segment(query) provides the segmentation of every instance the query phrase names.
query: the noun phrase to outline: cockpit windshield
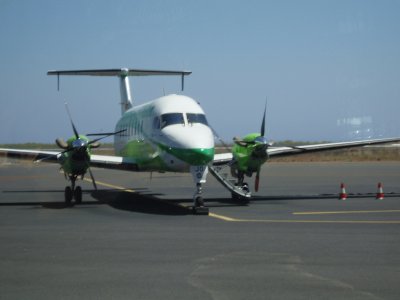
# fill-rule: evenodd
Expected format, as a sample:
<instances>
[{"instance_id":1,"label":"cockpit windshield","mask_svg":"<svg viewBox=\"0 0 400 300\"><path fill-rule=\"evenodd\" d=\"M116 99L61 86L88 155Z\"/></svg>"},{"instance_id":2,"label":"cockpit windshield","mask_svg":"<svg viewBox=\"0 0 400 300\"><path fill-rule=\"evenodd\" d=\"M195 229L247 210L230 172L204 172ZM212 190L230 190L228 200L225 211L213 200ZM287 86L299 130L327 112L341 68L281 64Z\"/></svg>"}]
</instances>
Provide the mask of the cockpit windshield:
<instances>
[{"instance_id":1,"label":"cockpit windshield","mask_svg":"<svg viewBox=\"0 0 400 300\"><path fill-rule=\"evenodd\" d=\"M182 113L168 113L161 115L161 129L167 126L177 124L185 125L184 118Z\"/></svg>"},{"instance_id":2,"label":"cockpit windshield","mask_svg":"<svg viewBox=\"0 0 400 300\"><path fill-rule=\"evenodd\" d=\"M186 113L186 116L187 122L186 124L184 113L166 113L161 115L160 120L156 117L153 124L154 128L162 129L170 125L174 125L179 124L183 126L187 126L187 125L191 126L194 124L203 124L207 126L208 126L208 123L204 114L190 113Z\"/></svg>"},{"instance_id":3,"label":"cockpit windshield","mask_svg":"<svg viewBox=\"0 0 400 300\"><path fill-rule=\"evenodd\" d=\"M194 123L200 123L208 126L208 123L206 119L206 116L203 114L187 113L187 116L188 124L191 125Z\"/></svg>"}]
</instances>

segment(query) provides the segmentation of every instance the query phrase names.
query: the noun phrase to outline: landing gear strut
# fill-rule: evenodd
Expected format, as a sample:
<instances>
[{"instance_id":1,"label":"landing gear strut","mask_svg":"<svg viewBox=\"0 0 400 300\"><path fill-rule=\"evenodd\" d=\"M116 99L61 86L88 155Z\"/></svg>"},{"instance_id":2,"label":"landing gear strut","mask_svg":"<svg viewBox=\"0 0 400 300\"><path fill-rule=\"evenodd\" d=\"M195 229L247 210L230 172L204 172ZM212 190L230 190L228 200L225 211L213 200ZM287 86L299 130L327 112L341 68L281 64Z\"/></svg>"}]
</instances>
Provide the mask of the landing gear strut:
<instances>
[{"instance_id":1,"label":"landing gear strut","mask_svg":"<svg viewBox=\"0 0 400 300\"><path fill-rule=\"evenodd\" d=\"M244 172L238 171L237 176L237 181L235 184L236 188L237 187L247 194L251 192L250 191L248 184L245 182L244 181ZM235 201L240 203L241 204L245 205L249 203L250 199L249 197L245 197L241 196L236 193L232 193L232 199Z\"/></svg>"},{"instance_id":2,"label":"landing gear strut","mask_svg":"<svg viewBox=\"0 0 400 300\"><path fill-rule=\"evenodd\" d=\"M193 198L193 213L195 214L204 215L208 215L209 211L209 210L206 206L205 208L204 201L202 195L202 184L206 182L206 176L208 172L208 167L206 166L192 166L191 168L191 172L194 180L196 184L196 189Z\"/></svg>"},{"instance_id":3,"label":"landing gear strut","mask_svg":"<svg viewBox=\"0 0 400 300\"><path fill-rule=\"evenodd\" d=\"M202 185L201 183L197 183L196 186L196 191L193 197L194 204L193 207L193 213L195 214L208 215L209 211L209 209L208 208L204 206L204 201L202 195Z\"/></svg>"},{"instance_id":4,"label":"landing gear strut","mask_svg":"<svg viewBox=\"0 0 400 300\"><path fill-rule=\"evenodd\" d=\"M77 177L76 175L71 175L70 174L69 179L71 182L71 186L67 186L65 189L64 195L65 199L65 203L68 205L71 205L72 199L75 199L75 203L79 205L82 201L82 189L80 186L76 186L75 188L75 184Z\"/></svg>"}]
</instances>

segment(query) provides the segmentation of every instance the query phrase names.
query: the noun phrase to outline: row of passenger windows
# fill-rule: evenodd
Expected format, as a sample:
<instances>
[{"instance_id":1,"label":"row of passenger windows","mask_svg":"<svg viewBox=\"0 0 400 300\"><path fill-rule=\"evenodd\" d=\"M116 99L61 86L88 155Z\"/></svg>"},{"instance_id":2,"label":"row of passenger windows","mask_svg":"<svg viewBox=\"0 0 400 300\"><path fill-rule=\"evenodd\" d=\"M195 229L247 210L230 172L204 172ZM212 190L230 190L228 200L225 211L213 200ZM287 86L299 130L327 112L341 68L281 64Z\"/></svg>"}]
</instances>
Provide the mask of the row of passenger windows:
<instances>
[{"instance_id":1,"label":"row of passenger windows","mask_svg":"<svg viewBox=\"0 0 400 300\"><path fill-rule=\"evenodd\" d=\"M131 118L128 123L126 121L118 125L116 129L117 131L125 129L123 130L126 130L118 134L118 136L123 137L125 137L133 135L141 135L143 131L143 121L142 119L139 123L136 119Z\"/></svg>"},{"instance_id":2,"label":"row of passenger windows","mask_svg":"<svg viewBox=\"0 0 400 300\"><path fill-rule=\"evenodd\" d=\"M184 126L186 125L185 122L184 114L182 113L165 113L167 114L162 114L161 117L156 117L155 116L153 125L155 129L162 129L170 125L180 124ZM186 113L186 117L187 123L190 126L196 123L204 124L204 125L208 126L208 123L204 114Z\"/></svg>"}]
</instances>

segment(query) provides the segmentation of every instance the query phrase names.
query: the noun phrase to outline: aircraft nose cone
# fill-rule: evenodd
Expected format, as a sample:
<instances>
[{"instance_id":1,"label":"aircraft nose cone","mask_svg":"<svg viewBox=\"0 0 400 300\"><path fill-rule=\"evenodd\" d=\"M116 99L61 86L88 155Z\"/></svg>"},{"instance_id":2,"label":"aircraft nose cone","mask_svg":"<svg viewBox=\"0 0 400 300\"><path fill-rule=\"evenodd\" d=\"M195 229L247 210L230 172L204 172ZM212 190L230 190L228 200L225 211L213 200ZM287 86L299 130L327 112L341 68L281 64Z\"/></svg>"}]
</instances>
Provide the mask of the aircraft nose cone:
<instances>
[{"instance_id":1,"label":"aircraft nose cone","mask_svg":"<svg viewBox=\"0 0 400 300\"><path fill-rule=\"evenodd\" d=\"M212 161L214 158L214 148L209 149L205 149L201 148L202 149L197 149L193 150L193 165L205 165Z\"/></svg>"},{"instance_id":2,"label":"aircraft nose cone","mask_svg":"<svg viewBox=\"0 0 400 300\"><path fill-rule=\"evenodd\" d=\"M165 150L177 158L192 166L196 166L205 165L212 161L214 157L214 138L212 132L209 127L203 125L199 126L189 126L185 127L181 126L167 126L162 131L166 139L166 145Z\"/></svg>"},{"instance_id":3,"label":"aircraft nose cone","mask_svg":"<svg viewBox=\"0 0 400 300\"><path fill-rule=\"evenodd\" d=\"M179 152L181 153L176 153L176 156L187 163L191 165L205 165L212 161L214 157L214 148L200 148L196 149L186 149Z\"/></svg>"}]
</instances>

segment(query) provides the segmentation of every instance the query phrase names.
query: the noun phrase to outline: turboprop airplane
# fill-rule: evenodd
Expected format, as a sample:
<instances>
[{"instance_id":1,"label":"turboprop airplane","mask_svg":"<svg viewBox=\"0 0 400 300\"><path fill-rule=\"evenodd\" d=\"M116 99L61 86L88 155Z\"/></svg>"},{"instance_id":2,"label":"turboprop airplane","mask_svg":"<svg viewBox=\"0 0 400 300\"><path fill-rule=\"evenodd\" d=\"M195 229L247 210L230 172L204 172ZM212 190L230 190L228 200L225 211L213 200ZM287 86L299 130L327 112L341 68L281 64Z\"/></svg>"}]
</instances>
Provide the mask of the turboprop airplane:
<instances>
[{"instance_id":1,"label":"turboprop airplane","mask_svg":"<svg viewBox=\"0 0 400 300\"><path fill-rule=\"evenodd\" d=\"M256 190L258 189L260 169L269 157L293 155L304 153L400 141L399 138L369 140L290 147L273 147L265 136L265 110L260 132L247 135L243 139L235 138L235 143L230 153L215 154L214 136L205 114L198 102L188 96L173 94L164 96L141 105L133 106L128 76L154 76L158 75L181 76L183 91L184 77L190 75L190 71L177 71L143 70L122 68L118 69L50 71L46 74L57 76L59 85L59 76L64 75L113 76L119 78L120 83L122 116L117 123L114 135L114 146L116 156L96 155L90 153L90 149L95 147L97 140L89 141L86 137L79 135L71 119L75 135L64 144L58 140L57 144L62 148L63 152L9 149L0 149L0 152L12 157L51 161L58 162L63 166L63 155L73 153L84 153L83 169L67 174L72 183L70 189L66 188L66 201L71 199L70 193L75 197L76 202L80 202L81 192L74 189L75 181L78 176L83 176L88 169L94 182L89 166L103 168L127 170L137 172L190 172L194 178L195 189L193 200L193 213L207 214L208 210L204 205L202 194L202 186L206 181L208 171L225 187L232 193L233 199L247 202L251 195L248 184L244 182L245 176L251 177L256 172ZM69 161L69 169L75 169L80 164L79 159ZM224 173L225 166L229 168L234 181Z\"/></svg>"}]
</instances>

